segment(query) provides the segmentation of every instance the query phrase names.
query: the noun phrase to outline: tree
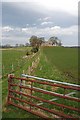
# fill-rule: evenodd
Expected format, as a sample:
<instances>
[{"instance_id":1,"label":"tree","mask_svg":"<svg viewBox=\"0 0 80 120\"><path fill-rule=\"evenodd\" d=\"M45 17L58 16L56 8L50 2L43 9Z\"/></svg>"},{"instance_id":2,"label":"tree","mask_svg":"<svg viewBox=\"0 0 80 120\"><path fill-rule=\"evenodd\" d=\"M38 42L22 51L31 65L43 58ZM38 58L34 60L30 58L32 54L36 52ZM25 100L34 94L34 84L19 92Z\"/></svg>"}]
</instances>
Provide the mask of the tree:
<instances>
[{"instance_id":1,"label":"tree","mask_svg":"<svg viewBox=\"0 0 80 120\"><path fill-rule=\"evenodd\" d=\"M37 36L31 36L30 40L28 41L30 41L30 45L33 47L37 46L38 42L37 44L38 40Z\"/></svg>"},{"instance_id":2,"label":"tree","mask_svg":"<svg viewBox=\"0 0 80 120\"><path fill-rule=\"evenodd\" d=\"M61 46L62 44L60 40L59 41L58 37L52 36L54 37L50 37L49 41L52 42L52 45L56 45Z\"/></svg>"},{"instance_id":3,"label":"tree","mask_svg":"<svg viewBox=\"0 0 80 120\"><path fill-rule=\"evenodd\" d=\"M37 38L39 37L35 36L31 36L30 40L28 41L30 41L30 45L33 47L37 47L41 46L41 45L44 41L44 37Z\"/></svg>"},{"instance_id":4,"label":"tree","mask_svg":"<svg viewBox=\"0 0 80 120\"><path fill-rule=\"evenodd\" d=\"M45 42L44 37L40 37L39 39L38 37L38 45L41 46L41 44Z\"/></svg>"},{"instance_id":5,"label":"tree","mask_svg":"<svg viewBox=\"0 0 80 120\"><path fill-rule=\"evenodd\" d=\"M31 52L37 53L35 52L37 52L39 48L39 44L37 36L31 36L30 41L29 39L30 43L31 47L32 46Z\"/></svg>"},{"instance_id":6,"label":"tree","mask_svg":"<svg viewBox=\"0 0 80 120\"><path fill-rule=\"evenodd\" d=\"M30 41L30 45L33 47L31 51L35 53L36 52L37 52L39 48L44 41L44 37L37 38L39 37L35 36L31 36L30 40L28 41Z\"/></svg>"},{"instance_id":7,"label":"tree","mask_svg":"<svg viewBox=\"0 0 80 120\"><path fill-rule=\"evenodd\" d=\"M28 43L26 43L25 46L30 46L30 44Z\"/></svg>"},{"instance_id":8,"label":"tree","mask_svg":"<svg viewBox=\"0 0 80 120\"><path fill-rule=\"evenodd\" d=\"M60 47L62 44L60 40L58 44Z\"/></svg>"},{"instance_id":9,"label":"tree","mask_svg":"<svg viewBox=\"0 0 80 120\"><path fill-rule=\"evenodd\" d=\"M16 44L15 47L18 47L20 45Z\"/></svg>"},{"instance_id":10,"label":"tree","mask_svg":"<svg viewBox=\"0 0 80 120\"><path fill-rule=\"evenodd\" d=\"M34 53L38 52L38 47L33 47L31 50L31 52L35 52Z\"/></svg>"}]
</instances>

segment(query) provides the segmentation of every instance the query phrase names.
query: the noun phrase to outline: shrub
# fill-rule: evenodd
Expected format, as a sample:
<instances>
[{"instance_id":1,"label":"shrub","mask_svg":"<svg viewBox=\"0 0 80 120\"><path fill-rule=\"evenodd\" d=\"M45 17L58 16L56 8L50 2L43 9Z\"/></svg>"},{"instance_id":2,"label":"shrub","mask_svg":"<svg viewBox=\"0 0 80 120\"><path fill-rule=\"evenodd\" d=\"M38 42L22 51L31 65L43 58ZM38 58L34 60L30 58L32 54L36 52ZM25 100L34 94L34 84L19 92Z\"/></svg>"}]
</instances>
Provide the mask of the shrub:
<instances>
[{"instance_id":1,"label":"shrub","mask_svg":"<svg viewBox=\"0 0 80 120\"><path fill-rule=\"evenodd\" d=\"M30 55L30 51L27 51L26 54L27 56Z\"/></svg>"},{"instance_id":2,"label":"shrub","mask_svg":"<svg viewBox=\"0 0 80 120\"><path fill-rule=\"evenodd\" d=\"M35 53L38 52L38 47L33 47L31 50L31 52Z\"/></svg>"}]
</instances>

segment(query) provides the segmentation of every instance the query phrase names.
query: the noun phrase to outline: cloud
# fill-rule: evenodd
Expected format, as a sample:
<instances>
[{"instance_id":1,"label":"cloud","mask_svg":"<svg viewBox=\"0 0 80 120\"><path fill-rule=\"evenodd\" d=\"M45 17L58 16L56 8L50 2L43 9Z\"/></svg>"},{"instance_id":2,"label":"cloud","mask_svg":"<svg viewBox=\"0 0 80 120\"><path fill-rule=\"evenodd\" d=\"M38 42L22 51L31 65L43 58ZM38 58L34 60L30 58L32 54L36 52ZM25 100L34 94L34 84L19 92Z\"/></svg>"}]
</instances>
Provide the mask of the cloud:
<instances>
[{"instance_id":1,"label":"cloud","mask_svg":"<svg viewBox=\"0 0 80 120\"><path fill-rule=\"evenodd\" d=\"M51 17L45 17L43 18L38 18L37 22L38 21L45 21L50 20Z\"/></svg>"},{"instance_id":2,"label":"cloud","mask_svg":"<svg viewBox=\"0 0 80 120\"><path fill-rule=\"evenodd\" d=\"M61 37L61 39L66 39L65 44L68 40L72 39L76 41L77 37L78 30L77 29L77 12L78 0L66 0L68 1L60 0L47 0L47 3L46 0L29 0L25 2L25 0L3 0L4 1L2 4L3 14L2 18L3 26L2 30L3 34L4 43L10 42L10 40L14 42L13 43L17 41L22 42L18 40L20 39L21 41L21 38L23 43L23 40L28 38L32 36L32 35L43 36L48 39L50 37L55 35ZM22 1L21 3L20 1ZM7 2L8 1L10 2Z\"/></svg>"},{"instance_id":3,"label":"cloud","mask_svg":"<svg viewBox=\"0 0 80 120\"><path fill-rule=\"evenodd\" d=\"M4 31L7 32L15 30L13 28L9 26L6 26L2 28L3 33Z\"/></svg>"},{"instance_id":4,"label":"cloud","mask_svg":"<svg viewBox=\"0 0 80 120\"><path fill-rule=\"evenodd\" d=\"M46 21L44 22L42 22L41 25L48 25L53 24L53 22L49 22L48 20L48 22Z\"/></svg>"},{"instance_id":5,"label":"cloud","mask_svg":"<svg viewBox=\"0 0 80 120\"><path fill-rule=\"evenodd\" d=\"M48 20L52 17L46 17L42 19L45 20L43 21Z\"/></svg>"},{"instance_id":6,"label":"cloud","mask_svg":"<svg viewBox=\"0 0 80 120\"><path fill-rule=\"evenodd\" d=\"M8 26L8 27L5 26L1 29L3 29L3 35L2 39L4 44L7 43L13 43L15 44L16 42L19 43L17 42L21 43L25 43L25 40L27 43L29 39L26 38L29 38L33 35L39 36L39 37L43 36L47 39L52 36L56 36L61 38L60 39L64 38L65 41L65 38L67 42L68 38L69 40L73 38L73 43L76 43L77 41L78 26L77 25L73 25L75 26L72 26L64 28L60 26L46 27L43 28L39 27L22 27L24 28L18 27L20 28L16 27L12 27ZM69 43L71 41L68 41L68 45ZM64 42L63 40L64 45L66 42L64 44Z\"/></svg>"},{"instance_id":7,"label":"cloud","mask_svg":"<svg viewBox=\"0 0 80 120\"><path fill-rule=\"evenodd\" d=\"M33 34L38 35L47 35L45 34L52 35L66 35L64 36L69 35L67 36L72 35L73 35L77 34L78 30L78 26L76 25L66 28L63 28L59 26L48 27L42 28L32 27L26 28L22 28L22 31L28 34L33 35Z\"/></svg>"},{"instance_id":8,"label":"cloud","mask_svg":"<svg viewBox=\"0 0 80 120\"><path fill-rule=\"evenodd\" d=\"M28 42L29 38L24 36L22 37L17 36L19 37L16 36L12 36L6 37L4 36L2 40L2 45L8 44L13 45L20 44L24 44Z\"/></svg>"},{"instance_id":9,"label":"cloud","mask_svg":"<svg viewBox=\"0 0 80 120\"><path fill-rule=\"evenodd\" d=\"M51 27L51 32L52 32L56 35L73 35L78 33L78 26L76 25L72 25L74 26L71 26L67 28L62 28L59 26L57 26Z\"/></svg>"},{"instance_id":10,"label":"cloud","mask_svg":"<svg viewBox=\"0 0 80 120\"><path fill-rule=\"evenodd\" d=\"M43 35L48 33L48 34L52 35L50 34L54 35L52 34L57 35L72 35L77 34L78 30L78 26L76 25L75 25L68 27L64 28L59 26L47 27L42 28L38 27L26 27L22 28L18 27L13 28L15 27L6 26L2 27L3 33L4 34L9 34L9 35L14 33L14 35L18 33L21 34L22 34L26 33L31 35L36 34L36 35L43 34ZM47 22L45 22L41 25L50 24Z\"/></svg>"},{"instance_id":11,"label":"cloud","mask_svg":"<svg viewBox=\"0 0 80 120\"><path fill-rule=\"evenodd\" d=\"M50 28L53 30L60 29L62 27L58 26L55 26Z\"/></svg>"},{"instance_id":12,"label":"cloud","mask_svg":"<svg viewBox=\"0 0 80 120\"><path fill-rule=\"evenodd\" d=\"M26 26L29 26L29 24L26 24Z\"/></svg>"},{"instance_id":13,"label":"cloud","mask_svg":"<svg viewBox=\"0 0 80 120\"><path fill-rule=\"evenodd\" d=\"M20 27L24 27L26 24L26 27L34 26L33 25L35 22L37 27L38 26L43 22L52 22L55 24L53 25L57 25L61 26L66 27L77 24L77 16L74 16L64 11L57 10L51 11L44 9L45 8L41 6L40 10L39 7L40 6L35 4L37 3L21 2L23 3L12 2L14 3L9 2L7 3L3 2L2 5L3 14L2 18L3 22L2 20L4 26L8 26L7 25L11 26ZM44 10L45 14L43 12ZM35 9L36 7L36 11Z\"/></svg>"},{"instance_id":14,"label":"cloud","mask_svg":"<svg viewBox=\"0 0 80 120\"><path fill-rule=\"evenodd\" d=\"M48 33L48 34L52 35L50 34L59 35L70 35L77 34L78 30L78 26L76 25L66 28L63 28L59 26L48 27L42 28L32 27L18 28L13 28L8 26L7 28L6 26L2 28L4 33L5 31L6 33L10 31L12 31L12 34L14 31L14 35L16 33L23 34L21 33L26 33L31 35L32 34L37 34L35 35L43 34L43 35ZM46 24L48 23L45 23L42 25ZM11 33L10 32L10 34L11 34Z\"/></svg>"},{"instance_id":15,"label":"cloud","mask_svg":"<svg viewBox=\"0 0 80 120\"><path fill-rule=\"evenodd\" d=\"M36 23L33 23L33 26L36 26Z\"/></svg>"},{"instance_id":16,"label":"cloud","mask_svg":"<svg viewBox=\"0 0 80 120\"><path fill-rule=\"evenodd\" d=\"M22 32L24 32L28 31L28 28L22 28Z\"/></svg>"},{"instance_id":17,"label":"cloud","mask_svg":"<svg viewBox=\"0 0 80 120\"><path fill-rule=\"evenodd\" d=\"M20 2L18 3L22 2L28 3L34 4L33 3L37 5L39 9L39 6L41 6L41 8L47 8L45 9L50 10L55 11L53 10L57 11L56 10L60 11L64 11L68 13L76 16L77 15L79 14L77 12L78 8L78 4L79 0L47 0L47 3L46 0L26 0L27 1L25 2L25 0L14 0L15 1L11 0L1 0L4 2ZM27 7L25 6L22 7L23 6L18 6L20 7L23 9L27 9ZM42 12L44 12L43 9ZM39 10L38 8L37 10Z\"/></svg>"}]
</instances>

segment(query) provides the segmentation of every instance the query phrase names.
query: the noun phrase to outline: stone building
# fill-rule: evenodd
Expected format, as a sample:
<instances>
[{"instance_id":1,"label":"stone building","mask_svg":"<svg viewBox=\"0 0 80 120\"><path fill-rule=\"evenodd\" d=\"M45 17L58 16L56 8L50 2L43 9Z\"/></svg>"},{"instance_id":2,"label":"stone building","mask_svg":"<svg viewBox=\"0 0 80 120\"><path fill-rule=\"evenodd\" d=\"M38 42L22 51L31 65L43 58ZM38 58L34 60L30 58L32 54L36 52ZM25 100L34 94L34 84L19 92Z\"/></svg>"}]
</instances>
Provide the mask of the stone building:
<instances>
[{"instance_id":1,"label":"stone building","mask_svg":"<svg viewBox=\"0 0 80 120\"><path fill-rule=\"evenodd\" d=\"M60 40L56 40L52 41L53 40L47 40L49 41L45 41L42 45L43 46L61 46L61 41Z\"/></svg>"}]
</instances>

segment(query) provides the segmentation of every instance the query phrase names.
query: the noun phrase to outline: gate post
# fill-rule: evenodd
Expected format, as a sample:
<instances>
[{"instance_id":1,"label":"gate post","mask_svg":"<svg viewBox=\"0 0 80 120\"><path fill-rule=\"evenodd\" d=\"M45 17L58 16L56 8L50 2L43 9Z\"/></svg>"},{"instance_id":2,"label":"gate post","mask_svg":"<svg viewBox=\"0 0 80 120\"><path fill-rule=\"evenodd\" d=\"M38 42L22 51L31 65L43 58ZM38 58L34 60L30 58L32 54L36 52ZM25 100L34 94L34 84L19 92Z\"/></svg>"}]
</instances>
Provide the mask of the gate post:
<instances>
[{"instance_id":1,"label":"gate post","mask_svg":"<svg viewBox=\"0 0 80 120\"><path fill-rule=\"evenodd\" d=\"M12 83L12 76L13 78L14 74L9 74L8 77L8 93L7 104L9 104L10 100L11 102L9 95L10 97L11 93L9 90L11 89L11 87L10 83Z\"/></svg>"}]
</instances>

